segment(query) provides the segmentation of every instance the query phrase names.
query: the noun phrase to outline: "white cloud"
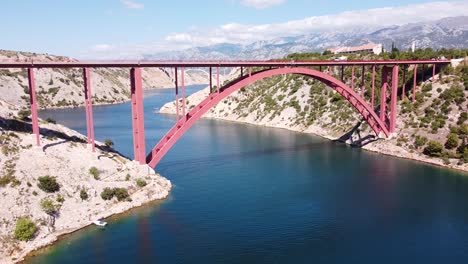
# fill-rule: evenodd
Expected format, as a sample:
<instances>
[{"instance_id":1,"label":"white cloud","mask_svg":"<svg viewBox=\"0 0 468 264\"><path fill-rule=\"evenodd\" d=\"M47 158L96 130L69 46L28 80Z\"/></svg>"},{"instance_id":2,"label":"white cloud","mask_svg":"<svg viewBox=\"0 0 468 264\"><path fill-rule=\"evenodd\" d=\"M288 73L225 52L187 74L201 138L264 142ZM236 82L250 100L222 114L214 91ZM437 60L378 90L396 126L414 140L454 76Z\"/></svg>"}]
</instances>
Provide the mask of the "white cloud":
<instances>
[{"instance_id":1,"label":"white cloud","mask_svg":"<svg viewBox=\"0 0 468 264\"><path fill-rule=\"evenodd\" d=\"M142 9L144 8L144 4L136 2L133 0L120 0L121 3L126 7L130 9Z\"/></svg>"},{"instance_id":2,"label":"white cloud","mask_svg":"<svg viewBox=\"0 0 468 264\"><path fill-rule=\"evenodd\" d=\"M352 29L367 28L372 27L377 28L394 25L399 25L416 22L435 20L447 17L459 16L468 14L468 6L462 2L436 2L395 7L388 7L365 10L349 11L333 15L308 17L300 20L294 20L281 23L253 25L249 24L231 23L209 28L202 28L192 27L186 32L175 32L156 42L130 46L124 45L109 47L101 46L101 51L107 51L112 48L112 53L102 52L102 55L108 56L114 53L136 58L142 54L154 53L162 51L176 50L222 43L234 43L247 44L256 41L273 39L279 37L298 35L320 32L326 32L332 34ZM98 45L91 50L95 51L99 50Z\"/></svg>"},{"instance_id":3,"label":"white cloud","mask_svg":"<svg viewBox=\"0 0 468 264\"><path fill-rule=\"evenodd\" d=\"M95 51L102 52L111 50L113 47L112 45L106 44L97 44L92 47L92 50Z\"/></svg>"},{"instance_id":4,"label":"white cloud","mask_svg":"<svg viewBox=\"0 0 468 264\"><path fill-rule=\"evenodd\" d=\"M286 0L242 0L240 1L242 5L253 7L257 9L264 9L273 6L282 4L286 2Z\"/></svg>"},{"instance_id":5,"label":"white cloud","mask_svg":"<svg viewBox=\"0 0 468 264\"><path fill-rule=\"evenodd\" d=\"M335 15L317 16L274 24L266 24L254 25L234 23L227 24L212 28L206 29L196 29L183 33L175 33L170 35L165 38L165 42L176 42L180 45L185 39L187 44L191 43L195 46L200 45L207 45L225 42L236 43L247 43L260 40L265 40L285 36L299 35L318 32L328 32L332 33L346 31L350 29L354 29L374 27L378 28L383 26L400 25L414 22L418 22L441 19L445 17L465 15L468 14L468 5L458 2L433 2L431 3L393 7L378 8L374 9L343 12Z\"/></svg>"}]
</instances>

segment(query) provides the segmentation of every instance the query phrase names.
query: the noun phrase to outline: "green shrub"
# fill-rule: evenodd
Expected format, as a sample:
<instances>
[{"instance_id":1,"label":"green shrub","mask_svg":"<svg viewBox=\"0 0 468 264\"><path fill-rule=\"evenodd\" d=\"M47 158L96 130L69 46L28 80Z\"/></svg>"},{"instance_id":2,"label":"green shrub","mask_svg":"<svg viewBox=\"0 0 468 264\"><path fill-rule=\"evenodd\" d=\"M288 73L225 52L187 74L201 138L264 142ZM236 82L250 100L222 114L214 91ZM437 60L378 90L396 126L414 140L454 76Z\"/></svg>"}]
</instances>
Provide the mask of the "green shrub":
<instances>
[{"instance_id":1,"label":"green shrub","mask_svg":"<svg viewBox=\"0 0 468 264\"><path fill-rule=\"evenodd\" d=\"M28 119L31 114L31 111L28 109L22 109L18 112L18 116L20 120L24 120Z\"/></svg>"},{"instance_id":2,"label":"green shrub","mask_svg":"<svg viewBox=\"0 0 468 264\"><path fill-rule=\"evenodd\" d=\"M56 124L56 121L53 119L49 117L44 120L48 123L55 124Z\"/></svg>"},{"instance_id":3,"label":"green shrub","mask_svg":"<svg viewBox=\"0 0 468 264\"><path fill-rule=\"evenodd\" d=\"M1 177L0 178L0 187L3 187L11 183L15 178L14 176L10 175L5 175Z\"/></svg>"},{"instance_id":4,"label":"green shrub","mask_svg":"<svg viewBox=\"0 0 468 264\"><path fill-rule=\"evenodd\" d=\"M101 198L105 200L110 200L115 196L118 200L119 201L125 200L125 199L129 198L128 190L124 188L112 188L106 187L101 193Z\"/></svg>"},{"instance_id":5,"label":"green shrub","mask_svg":"<svg viewBox=\"0 0 468 264\"><path fill-rule=\"evenodd\" d=\"M40 177L38 178L39 184L38 182L38 187L42 190L46 192L51 193L59 191L60 187L60 186L57 182L55 177L51 177L47 175L46 176Z\"/></svg>"},{"instance_id":6,"label":"green shrub","mask_svg":"<svg viewBox=\"0 0 468 264\"><path fill-rule=\"evenodd\" d=\"M423 153L426 155L434 157L440 157L442 152L443 147L441 143L434 141L430 141L426 147L424 148Z\"/></svg>"},{"instance_id":7,"label":"green shrub","mask_svg":"<svg viewBox=\"0 0 468 264\"><path fill-rule=\"evenodd\" d=\"M111 148L114 146L114 142L110 139L105 139L104 142L105 146Z\"/></svg>"},{"instance_id":8,"label":"green shrub","mask_svg":"<svg viewBox=\"0 0 468 264\"><path fill-rule=\"evenodd\" d=\"M125 178L126 181L129 181L131 176L129 175L131 174L127 174Z\"/></svg>"},{"instance_id":9,"label":"green shrub","mask_svg":"<svg viewBox=\"0 0 468 264\"><path fill-rule=\"evenodd\" d=\"M459 142L459 138L457 134L451 133L447 136L447 142L446 140L445 147L448 149L453 149L457 147L458 147Z\"/></svg>"},{"instance_id":10,"label":"green shrub","mask_svg":"<svg viewBox=\"0 0 468 264\"><path fill-rule=\"evenodd\" d=\"M428 139L426 137L417 135L415 141L415 146L417 147L421 147L425 145L427 143Z\"/></svg>"},{"instance_id":11,"label":"green shrub","mask_svg":"<svg viewBox=\"0 0 468 264\"><path fill-rule=\"evenodd\" d=\"M137 186L142 187L146 186L147 184L147 182L145 180L141 179L137 179L136 182Z\"/></svg>"},{"instance_id":12,"label":"green shrub","mask_svg":"<svg viewBox=\"0 0 468 264\"><path fill-rule=\"evenodd\" d=\"M59 210L60 206L53 203L53 201L47 198L45 198L41 200L41 207L44 212L49 215L56 215Z\"/></svg>"},{"instance_id":13,"label":"green shrub","mask_svg":"<svg viewBox=\"0 0 468 264\"><path fill-rule=\"evenodd\" d=\"M457 125L462 125L467 119L468 121L468 112L462 112L457 122Z\"/></svg>"},{"instance_id":14,"label":"green shrub","mask_svg":"<svg viewBox=\"0 0 468 264\"><path fill-rule=\"evenodd\" d=\"M122 201L128 198L129 198L128 190L125 188L114 188L114 193L118 200L118 201Z\"/></svg>"},{"instance_id":15,"label":"green shrub","mask_svg":"<svg viewBox=\"0 0 468 264\"><path fill-rule=\"evenodd\" d=\"M97 168L93 166L93 168L92 166L89 170L89 173L95 178L93 179L99 180L100 178L100 172Z\"/></svg>"},{"instance_id":16,"label":"green shrub","mask_svg":"<svg viewBox=\"0 0 468 264\"><path fill-rule=\"evenodd\" d=\"M57 202L62 203L65 201L64 197L59 194L56 199Z\"/></svg>"},{"instance_id":17,"label":"green shrub","mask_svg":"<svg viewBox=\"0 0 468 264\"><path fill-rule=\"evenodd\" d=\"M14 232L14 237L19 240L24 241L30 240L34 235L36 233L37 229L36 225L27 217L22 217L17 220L16 225Z\"/></svg>"},{"instance_id":18,"label":"green shrub","mask_svg":"<svg viewBox=\"0 0 468 264\"><path fill-rule=\"evenodd\" d=\"M89 197L86 191L87 190L81 189L80 194L80 198L83 200L87 200Z\"/></svg>"},{"instance_id":19,"label":"green shrub","mask_svg":"<svg viewBox=\"0 0 468 264\"><path fill-rule=\"evenodd\" d=\"M114 197L114 193L113 189L112 189L108 187L106 187L106 189L105 187L101 193L101 198L104 200L110 200Z\"/></svg>"}]
</instances>

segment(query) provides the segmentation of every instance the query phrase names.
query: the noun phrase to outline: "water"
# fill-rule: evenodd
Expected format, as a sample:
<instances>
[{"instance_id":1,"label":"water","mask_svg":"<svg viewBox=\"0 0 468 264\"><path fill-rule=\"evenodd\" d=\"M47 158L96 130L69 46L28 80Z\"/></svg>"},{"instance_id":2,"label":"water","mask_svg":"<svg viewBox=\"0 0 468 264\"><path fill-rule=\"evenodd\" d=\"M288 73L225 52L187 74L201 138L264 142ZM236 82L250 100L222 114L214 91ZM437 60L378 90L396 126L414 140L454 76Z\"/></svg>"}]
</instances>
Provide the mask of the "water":
<instances>
[{"instance_id":1,"label":"water","mask_svg":"<svg viewBox=\"0 0 468 264\"><path fill-rule=\"evenodd\" d=\"M28 263L297 263L468 263L468 176L416 162L371 153L308 135L287 131L213 120L201 120L170 150L156 170L173 182L174 188L168 199L108 220L110 224L104 231L93 226L64 238L61 242L28 261ZM112 138L121 153L132 157L130 104L94 107L97 140ZM145 100L146 133L148 150L172 126L175 116L154 114L153 110L173 98L172 90L149 91ZM85 133L84 109L42 111L41 117L52 117L59 122ZM201 87L189 87L189 93Z\"/></svg>"}]
</instances>

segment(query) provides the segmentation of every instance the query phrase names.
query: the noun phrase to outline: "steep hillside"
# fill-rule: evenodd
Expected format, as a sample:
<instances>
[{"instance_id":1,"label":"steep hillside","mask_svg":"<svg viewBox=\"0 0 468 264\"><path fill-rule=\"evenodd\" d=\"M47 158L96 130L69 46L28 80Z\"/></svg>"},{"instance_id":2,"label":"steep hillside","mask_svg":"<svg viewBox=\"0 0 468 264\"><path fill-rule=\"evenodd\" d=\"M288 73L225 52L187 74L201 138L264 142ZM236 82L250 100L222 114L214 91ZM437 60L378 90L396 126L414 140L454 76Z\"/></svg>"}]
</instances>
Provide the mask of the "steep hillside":
<instances>
[{"instance_id":1,"label":"steep hillside","mask_svg":"<svg viewBox=\"0 0 468 264\"><path fill-rule=\"evenodd\" d=\"M62 126L41 121L41 147L35 147L30 123L18 119L18 110L12 105L0 100L0 196L2 201L0 205L0 263L9 263L19 261L29 252L55 241L59 235L72 232L90 224L94 220L125 211L153 200L166 198L171 188L171 183L148 167L138 165L98 141L96 153L92 153L88 148L83 135Z\"/></svg>"},{"instance_id":2,"label":"steep hillside","mask_svg":"<svg viewBox=\"0 0 468 264\"><path fill-rule=\"evenodd\" d=\"M390 140L378 140L367 124L345 99L331 89L314 79L295 75L275 76L246 87L227 98L205 115L209 117L287 129L315 134L332 139L339 139L367 149L387 154L420 160L468 171L468 153L467 142L468 126L467 121L467 103L468 91L466 87L468 80L468 67L461 65L455 69L451 67L445 68L442 83L439 74L434 84L428 79L418 85L415 104L408 99L412 92L411 81L407 83L407 92L405 100L399 100L398 109L397 131ZM189 97L188 103L190 109L208 95L208 88ZM366 84L365 98L369 103L370 99L371 72L365 74ZM160 108L162 113L175 113L174 101ZM293 58L312 59L312 54L297 54L289 56ZM345 82L351 83L351 68L345 71ZM356 91L360 92L360 68L356 76ZM412 80L412 68L408 68L407 80ZM378 91L374 102L379 102L380 96ZM339 74L337 69L331 73L338 78ZM377 74L377 85L382 77ZM430 72L425 76L430 78Z\"/></svg>"},{"instance_id":3,"label":"steep hillside","mask_svg":"<svg viewBox=\"0 0 468 264\"><path fill-rule=\"evenodd\" d=\"M84 105L83 80L83 74L81 69L39 69L35 71L37 99L40 108L61 107L72 107ZM129 100L130 92L129 69L109 68L111 69L92 69L91 80L93 99L93 104L108 104L122 102ZM0 69L0 90L1 98L7 102L18 106L22 106L26 107L29 102L29 97L27 73L26 69ZM171 77L164 69L154 68L144 68L142 73L144 89L173 87L173 82ZM74 61L74 59L61 56L55 56L44 54L39 54L0 50L0 61L22 60L51 61ZM186 83L188 85L208 83L207 77L197 72L187 72Z\"/></svg>"}]
</instances>

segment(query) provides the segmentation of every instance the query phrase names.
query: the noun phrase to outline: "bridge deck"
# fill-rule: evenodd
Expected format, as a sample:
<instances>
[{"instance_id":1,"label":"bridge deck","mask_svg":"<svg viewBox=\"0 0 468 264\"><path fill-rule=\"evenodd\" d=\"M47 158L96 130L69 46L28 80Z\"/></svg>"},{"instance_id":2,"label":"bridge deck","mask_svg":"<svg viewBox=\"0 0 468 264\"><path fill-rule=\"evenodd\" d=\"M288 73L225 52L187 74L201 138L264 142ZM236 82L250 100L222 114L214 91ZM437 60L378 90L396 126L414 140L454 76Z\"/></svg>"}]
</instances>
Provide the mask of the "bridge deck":
<instances>
[{"instance_id":1,"label":"bridge deck","mask_svg":"<svg viewBox=\"0 0 468 264\"><path fill-rule=\"evenodd\" d=\"M437 64L442 65L450 63L450 60L357 60L353 61L313 60L301 60L295 61L291 60L245 61L215 61L211 60L203 61L183 61L143 60L121 61L40 61L29 60L25 61L0 61L0 68L83 68L87 67L96 68L122 68L145 67L287 67L310 66L339 66L362 65L392 65L425 64Z\"/></svg>"}]
</instances>

